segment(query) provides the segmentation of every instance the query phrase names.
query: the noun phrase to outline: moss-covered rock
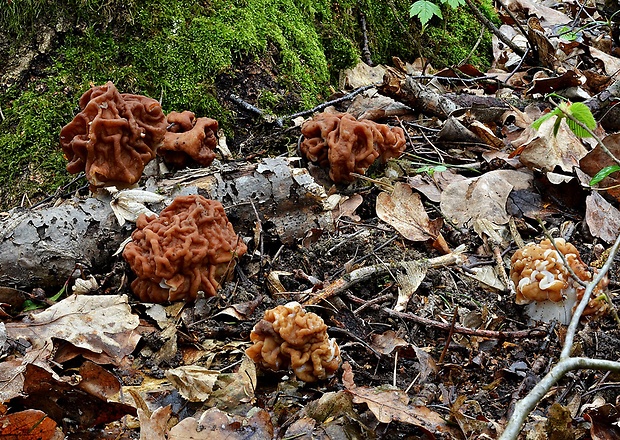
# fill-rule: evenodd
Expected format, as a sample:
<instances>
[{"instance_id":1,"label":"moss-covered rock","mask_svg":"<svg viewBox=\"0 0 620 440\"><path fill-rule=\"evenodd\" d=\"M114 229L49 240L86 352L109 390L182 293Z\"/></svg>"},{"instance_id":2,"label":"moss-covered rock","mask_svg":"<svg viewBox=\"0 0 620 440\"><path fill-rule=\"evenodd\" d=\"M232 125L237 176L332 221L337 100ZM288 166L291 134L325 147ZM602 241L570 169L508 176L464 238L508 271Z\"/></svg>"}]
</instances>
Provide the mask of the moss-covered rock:
<instances>
[{"instance_id":1,"label":"moss-covered rock","mask_svg":"<svg viewBox=\"0 0 620 440\"><path fill-rule=\"evenodd\" d=\"M214 0L203 2L184 0L59 0L13 0L0 9L0 62L8 68L0 74L0 106L3 116L0 125L0 208L12 207L25 193L36 199L54 192L58 186L73 179L66 173L58 142L59 129L71 120L77 109L78 97L92 85L113 81L121 92L144 94L161 100L164 111L187 110L217 119L234 143L237 124L233 113L238 109L226 98L232 93L270 112L284 114L311 107L327 98L340 70L358 63L362 36L360 20L365 20L370 51L374 63L387 63L393 55L410 61L421 54L428 56L438 51L415 42L416 23L408 18L409 0L378 2L367 0ZM463 32L463 39L477 32ZM479 58L481 63L488 59L488 54ZM452 34L451 28L438 33ZM458 57L440 58L449 62Z\"/></svg>"}]
</instances>

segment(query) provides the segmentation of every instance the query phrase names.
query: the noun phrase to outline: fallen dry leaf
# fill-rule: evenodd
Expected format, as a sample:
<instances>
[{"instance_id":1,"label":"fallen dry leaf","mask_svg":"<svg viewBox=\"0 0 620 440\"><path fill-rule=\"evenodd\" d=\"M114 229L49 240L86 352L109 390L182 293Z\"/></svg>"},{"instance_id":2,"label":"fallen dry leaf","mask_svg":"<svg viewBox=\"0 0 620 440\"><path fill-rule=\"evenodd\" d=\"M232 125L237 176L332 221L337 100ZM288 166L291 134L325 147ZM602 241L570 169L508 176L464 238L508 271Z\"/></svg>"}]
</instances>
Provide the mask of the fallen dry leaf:
<instances>
[{"instance_id":1,"label":"fallen dry leaf","mask_svg":"<svg viewBox=\"0 0 620 440\"><path fill-rule=\"evenodd\" d=\"M353 396L353 403L365 403L380 423L388 423L395 421L415 426L433 438L436 431L459 438L458 431L454 431L452 427L437 413L424 406L409 405L409 397L404 391L386 386L374 387L356 386L353 379L353 373L350 365L346 361L342 367L344 371L343 382L347 391Z\"/></svg>"},{"instance_id":2,"label":"fallen dry leaf","mask_svg":"<svg viewBox=\"0 0 620 440\"><path fill-rule=\"evenodd\" d=\"M379 218L392 226L402 235L407 239L413 241L424 241L437 239L442 223L442 219L430 220L421 202L421 198L417 193L413 193L410 186L402 183L397 183L391 195L385 192L380 193L377 198L376 207L376 211Z\"/></svg>"},{"instance_id":3,"label":"fallen dry leaf","mask_svg":"<svg viewBox=\"0 0 620 440\"><path fill-rule=\"evenodd\" d=\"M615 165L615 162L605 153L601 147L597 145L596 147L580 160L580 169L591 177L593 177L602 169L608 166ZM616 187L620 182L620 172L615 172L600 182L599 187L604 188L609 188L606 192L620 202L620 188ZM603 143L611 153L617 157L620 157L620 133L605 136L602 140Z\"/></svg>"},{"instance_id":4,"label":"fallen dry leaf","mask_svg":"<svg viewBox=\"0 0 620 440\"><path fill-rule=\"evenodd\" d=\"M474 220L484 219L499 225L507 224L510 217L506 211L506 202L511 191L528 188L531 184L532 176L528 173L510 170L495 170L478 177L456 182L449 185L442 194L440 208L444 215L459 226L472 226Z\"/></svg>"},{"instance_id":5,"label":"fallen dry leaf","mask_svg":"<svg viewBox=\"0 0 620 440\"><path fill-rule=\"evenodd\" d=\"M578 166L580 161L588 152L580 140L570 129L564 120L561 121L557 135L554 135L554 127L557 117L554 116L543 122L537 132L535 137L528 143L521 145L522 149L519 158L523 164L532 169L539 169L545 171L554 171L555 167L559 167L566 172L571 173L574 167Z\"/></svg>"},{"instance_id":6,"label":"fallen dry leaf","mask_svg":"<svg viewBox=\"0 0 620 440\"><path fill-rule=\"evenodd\" d=\"M403 265L403 270L398 272L396 276L398 283L398 296L397 301L394 307L394 310L399 311L405 311L408 303L411 297L416 291L426 276L428 266L422 261L410 261Z\"/></svg>"},{"instance_id":7,"label":"fallen dry leaf","mask_svg":"<svg viewBox=\"0 0 620 440\"><path fill-rule=\"evenodd\" d=\"M595 191L586 198L586 213L585 220L592 235L599 238L608 243L614 242L620 233L620 211L602 197L598 192Z\"/></svg>"},{"instance_id":8,"label":"fallen dry leaf","mask_svg":"<svg viewBox=\"0 0 620 440\"><path fill-rule=\"evenodd\" d=\"M134 332L139 323L139 317L131 313L126 295L114 296L105 296L72 295L43 311L29 315L22 322L6 324L8 338L14 339L23 338L29 341L34 349L39 349L47 345L53 346L53 340L59 340L68 342L76 347L84 349L92 353L95 362L99 355L103 355L104 360L110 363L118 363L121 359L134 351L140 336Z\"/></svg>"},{"instance_id":9,"label":"fallen dry leaf","mask_svg":"<svg viewBox=\"0 0 620 440\"><path fill-rule=\"evenodd\" d=\"M397 336L393 330L389 330L381 334L373 334L371 338L371 346L377 351L385 355L389 355L396 349L399 347L405 347L409 345L405 340Z\"/></svg>"},{"instance_id":10,"label":"fallen dry leaf","mask_svg":"<svg viewBox=\"0 0 620 440\"><path fill-rule=\"evenodd\" d=\"M213 388L218 379L220 372L203 367L194 365L189 365L171 369L166 371L166 377L185 399L191 402L203 402L207 400L213 391Z\"/></svg>"},{"instance_id":11,"label":"fallen dry leaf","mask_svg":"<svg viewBox=\"0 0 620 440\"><path fill-rule=\"evenodd\" d=\"M0 419L0 437L5 440L60 440L64 438L63 433L56 429L57 424L43 412L35 409L29 409L15 413L1 416Z\"/></svg>"},{"instance_id":12,"label":"fallen dry leaf","mask_svg":"<svg viewBox=\"0 0 620 440\"><path fill-rule=\"evenodd\" d=\"M168 431L167 423L171 415L171 408L170 405L157 408L149 417L146 412L139 408L137 410L137 414L140 424L140 440L166 440Z\"/></svg>"},{"instance_id":13,"label":"fallen dry leaf","mask_svg":"<svg viewBox=\"0 0 620 440\"><path fill-rule=\"evenodd\" d=\"M264 440L271 440L273 436L273 427L268 413L264 410L257 408L252 409L246 418L229 415L216 408L210 408L201 415L199 419L193 417L189 417L184 419L170 430L168 440L243 440L247 439Z\"/></svg>"}]
</instances>

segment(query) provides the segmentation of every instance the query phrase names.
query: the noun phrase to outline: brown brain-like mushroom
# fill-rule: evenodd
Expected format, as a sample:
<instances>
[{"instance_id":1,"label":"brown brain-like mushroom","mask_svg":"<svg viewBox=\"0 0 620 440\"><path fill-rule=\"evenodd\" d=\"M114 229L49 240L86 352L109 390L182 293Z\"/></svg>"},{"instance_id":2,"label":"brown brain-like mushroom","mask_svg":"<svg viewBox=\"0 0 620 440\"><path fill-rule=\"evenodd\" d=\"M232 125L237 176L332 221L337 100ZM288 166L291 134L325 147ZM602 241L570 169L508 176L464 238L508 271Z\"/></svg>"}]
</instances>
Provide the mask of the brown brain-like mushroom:
<instances>
[{"instance_id":1,"label":"brown brain-like mushroom","mask_svg":"<svg viewBox=\"0 0 620 440\"><path fill-rule=\"evenodd\" d=\"M575 305L583 296L585 288L577 283L572 277L550 240L546 239L539 243L531 243L516 251L511 260L511 267L510 276L516 296L515 302L520 305L528 305L526 312L532 319L548 321L556 319L565 324L569 323ZM592 276L587 266L581 259L578 251L575 246L560 238L555 240L556 245L580 280L587 282L591 281ZM607 300L599 298L609 283L608 277L605 278L597 285L582 316L599 316L605 314L608 309Z\"/></svg>"},{"instance_id":2,"label":"brown brain-like mushroom","mask_svg":"<svg viewBox=\"0 0 620 440\"><path fill-rule=\"evenodd\" d=\"M349 182L355 179L350 173L364 174L367 168L371 166L378 157L384 162L391 158L400 156L404 150L406 141L403 130L399 127L391 127L368 120L359 120L347 113L320 113L303 124L301 131L305 139L300 143L300 150L307 159L318 164L324 168L329 167L330 178L335 182Z\"/></svg>"},{"instance_id":3,"label":"brown brain-like mushroom","mask_svg":"<svg viewBox=\"0 0 620 440\"><path fill-rule=\"evenodd\" d=\"M160 154L166 162L176 166L185 166L189 160L193 160L203 166L207 166L211 164L215 157L215 149L217 145L217 139L216 135L218 128L218 122L210 118L196 118L193 112L187 111L181 113L172 111L167 117L168 124L169 129L165 136L163 144L158 150L158 154Z\"/></svg>"},{"instance_id":4,"label":"brown brain-like mushroom","mask_svg":"<svg viewBox=\"0 0 620 440\"><path fill-rule=\"evenodd\" d=\"M295 302L291 302L265 312L264 318L256 324L250 335L250 339L254 344L246 350L246 354L262 367L275 371L284 370L290 367L294 372L297 378L306 382L312 382L325 379L333 375L341 365L341 360L339 348L334 339L329 339L324 321L316 314L304 311L300 304Z\"/></svg>"},{"instance_id":5,"label":"brown brain-like mushroom","mask_svg":"<svg viewBox=\"0 0 620 440\"><path fill-rule=\"evenodd\" d=\"M221 203L196 195L178 196L158 217L141 214L136 223L136 229L132 234L132 241L124 248L123 255L137 277L131 284L132 290L144 302L191 301L196 298L198 291L202 291L209 296L214 296L221 284L234 269L236 257L242 256L247 249L244 243L235 233L231 224L228 220Z\"/></svg>"},{"instance_id":6,"label":"brown brain-like mushroom","mask_svg":"<svg viewBox=\"0 0 620 440\"><path fill-rule=\"evenodd\" d=\"M139 180L146 164L154 158L157 147L162 143L166 129L166 120L159 103L155 100L145 96L129 94L120 94L111 81L105 85L91 88L80 97L79 105L81 110L70 123L63 127L60 133L60 144L68 161L67 170L73 174L84 171L91 186L98 187L115 185L120 187L132 185Z\"/></svg>"}]
</instances>

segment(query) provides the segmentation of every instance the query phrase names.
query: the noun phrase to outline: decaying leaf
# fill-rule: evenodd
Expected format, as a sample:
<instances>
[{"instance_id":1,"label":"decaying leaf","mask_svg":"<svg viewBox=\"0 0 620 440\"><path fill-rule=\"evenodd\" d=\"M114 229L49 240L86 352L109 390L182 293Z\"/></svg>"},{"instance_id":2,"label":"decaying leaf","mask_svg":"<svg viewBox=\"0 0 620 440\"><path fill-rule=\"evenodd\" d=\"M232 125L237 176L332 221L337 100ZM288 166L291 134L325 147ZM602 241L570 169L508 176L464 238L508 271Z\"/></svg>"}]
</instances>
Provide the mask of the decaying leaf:
<instances>
[{"instance_id":1,"label":"decaying leaf","mask_svg":"<svg viewBox=\"0 0 620 440\"><path fill-rule=\"evenodd\" d=\"M543 122L537 132L537 136L530 142L521 146L520 160L523 164L532 169L539 169L545 171L553 171L557 167L566 172L572 172L574 167L578 166L580 161L588 152L580 140L570 129L566 123L565 118L561 121L557 135L553 133L557 117L552 117Z\"/></svg>"},{"instance_id":2,"label":"decaying leaf","mask_svg":"<svg viewBox=\"0 0 620 440\"><path fill-rule=\"evenodd\" d=\"M616 164L598 145L584 157L580 160L580 167L583 172L587 173L590 177L594 177L601 169ZM620 183L620 172L615 172L601 181L599 186L603 188L608 188L606 192L620 202L620 188L616 186ZM606 136L602 141L603 143L611 153L617 157L620 157L620 132Z\"/></svg>"},{"instance_id":3,"label":"decaying leaf","mask_svg":"<svg viewBox=\"0 0 620 440\"><path fill-rule=\"evenodd\" d=\"M53 347L53 339L65 341L90 353L90 360L117 363L135 349L140 336L134 332L139 323L139 317L131 313L126 295L112 296L101 295L101 296L72 295L43 311L29 315L22 322L6 324L8 338L14 339L23 338L29 341L34 349L39 349L47 345Z\"/></svg>"},{"instance_id":4,"label":"decaying leaf","mask_svg":"<svg viewBox=\"0 0 620 440\"><path fill-rule=\"evenodd\" d=\"M421 197L416 193L412 193L411 186L401 183L397 183L394 187L392 194L382 192L377 198L376 207L376 211L379 218L392 226L402 235L409 240L414 241L424 241L437 239L442 223L442 219L430 220L421 202Z\"/></svg>"},{"instance_id":5,"label":"decaying leaf","mask_svg":"<svg viewBox=\"0 0 620 440\"><path fill-rule=\"evenodd\" d=\"M130 189L118 191L115 187L106 189L112 194L112 198L110 205L120 225L123 226L126 221L135 222L140 214L151 215L155 215L155 213L145 206L148 203L158 203L164 200L165 196L148 191L137 189Z\"/></svg>"},{"instance_id":6,"label":"decaying leaf","mask_svg":"<svg viewBox=\"0 0 620 440\"><path fill-rule=\"evenodd\" d=\"M0 438L10 440L60 440L64 438L64 434L56 429L57 424L43 412L35 409L29 409L16 413L0 416Z\"/></svg>"},{"instance_id":7,"label":"decaying leaf","mask_svg":"<svg viewBox=\"0 0 620 440\"><path fill-rule=\"evenodd\" d=\"M599 238L608 243L613 243L620 233L620 211L610 203L605 200L598 192L595 191L586 198L586 214L585 219L591 234Z\"/></svg>"},{"instance_id":8,"label":"decaying leaf","mask_svg":"<svg viewBox=\"0 0 620 440\"><path fill-rule=\"evenodd\" d=\"M474 221L478 219L485 219L499 225L507 224L510 217L506 211L506 202L511 190L528 188L531 184L532 176L528 173L510 170L497 170L488 172L481 176L453 183L446 188L442 194L440 206L442 213L456 224L460 226L472 226Z\"/></svg>"},{"instance_id":9,"label":"decaying leaf","mask_svg":"<svg viewBox=\"0 0 620 440\"><path fill-rule=\"evenodd\" d=\"M406 310L409 301L411 297L416 291L426 276L428 266L422 261L410 261L403 265L403 272L399 271L396 276L399 285L398 290L398 298L393 310L402 311Z\"/></svg>"},{"instance_id":10,"label":"decaying leaf","mask_svg":"<svg viewBox=\"0 0 620 440\"><path fill-rule=\"evenodd\" d=\"M171 369L166 371L166 376L184 398L192 402L203 402L207 400L213 391L213 387L218 379L219 371L212 370L199 366L191 365Z\"/></svg>"},{"instance_id":11,"label":"decaying leaf","mask_svg":"<svg viewBox=\"0 0 620 440\"><path fill-rule=\"evenodd\" d=\"M166 440L168 431L167 423L171 415L171 408L170 405L157 408L149 417L146 412L139 408L137 411L137 415L140 423L140 440Z\"/></svg>"},{"instance_id":12,"label":"decaying leaf","mask_svg":"<svg viewBox=\"0 0 620 440\"><path fill-rule=\"evenodd\" d=\"M128 414L137 415L136 409L130 405L112 401L107 397L108 393L102 387L95 384L98 376L90 372L91 377L89 386L82 387L78 384L74 385L53 378L51 373L37 366L30 364L26 366L24 374L23 396L13 401L29 408L39 409L60 424L65 420L71 420L81 428L87 428L111 422L119 419ZM98 375L111 376L111 373L103 373L99 370Z\"/></svg>"},{"instance_id":13,"label":"decaying leaf","mask_svg":"<svg viewBox=\"0 0 620 440\"><path fill-rule=\"evenodd\" d=\"M168 440L243 440L247 439L264 440L271 440L273 436L273 427L268 413L264 410L257 408L253 408L245 418L238 416L229 415L216 408L210 408L201 415L199 419L193 417L189 417L184 419L170 430Z\"/></svg>"},{"instance_id":14,"label":"decaying leaf","mask_svg":"<svg viewBox=\"0 0 620 440\"><path fill-rule=\"evenodd\" d=\"M371 340L371 346L377 351L385 355L389 355L396 349L399 347L405 347L409 345L405 340L397 336L393 330L389 330L381 334L373 334Z\"/></svg>"},{"instance_id":15,"label":"decaying leaf","mask_svg":"<svg viewBox=\"0 0 620 440\"><path fill-rule=\"evenodd\" d=\"M403 391L389 386L375 387L355 386L351 367L346 361L342 367L344 371L343 378L343 383L348 392L353 396L353 403L365 403L380 423L389 423L393 421L397 421L415 426L433 438L436 431L449 435L454 433L457 439L458 435L439 414L424 406L409 405L409 396Z\"/></svg>"}]
</instances>

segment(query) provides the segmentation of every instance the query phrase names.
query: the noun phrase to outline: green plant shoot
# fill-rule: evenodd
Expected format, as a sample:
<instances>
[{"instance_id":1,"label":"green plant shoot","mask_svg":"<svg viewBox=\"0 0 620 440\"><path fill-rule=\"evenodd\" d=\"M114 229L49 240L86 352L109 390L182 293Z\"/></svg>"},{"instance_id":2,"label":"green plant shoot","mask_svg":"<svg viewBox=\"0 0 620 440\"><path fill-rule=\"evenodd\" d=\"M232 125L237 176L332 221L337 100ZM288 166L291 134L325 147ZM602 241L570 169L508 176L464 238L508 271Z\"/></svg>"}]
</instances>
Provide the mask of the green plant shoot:
<instances>
[{"instance_id":1,"label":"green plant shoot","mask_svg":"<svg viewBox=\"0 0 620 440\"><path fill-rule=\"evenodd\" d=\"M620 171L620 165L615 164L617 165L608 166L603 168L590 180L589 185L592 186L596 185L602 181L604 179L614 173Z\"/></svg>"},{"instance_id":2,"label":"green plant shoot","mask_svg":"<svg viewBox=\"0 0 620 440\"><path fill-rule=\"evenodd\" d=\"M440 7L435 3L429 0L416 0L410 7L409 12L410 18L416 17L419 19L422 25L422 30L424 30L431 19L436 16L443 19L443 16ZM455 9L465 4L465 0L440 0L441 4L446 4L451 8Z\"/></svg>"},{"instance_id":3,"label":"green plant shoot","mask_svg":"<svg viewBox=\"0 0 620 440\"><path fill-rule=\"evenodd\" d=\"M589 108L584 104L579 102L575 103L565 102L561 102L555 109L541 117L532 123L532 127L537 130L538 130L543 123L554 116L557 116L554 126L554 135L556 137L562 120L565 118L568 126L577 137L586 137L590 136L589 132L584 128L571 119L567 118L565 114L569 114L588 128L588 129L593 130L596 128L597 124Z\"/></svg>"}]
</instances>

